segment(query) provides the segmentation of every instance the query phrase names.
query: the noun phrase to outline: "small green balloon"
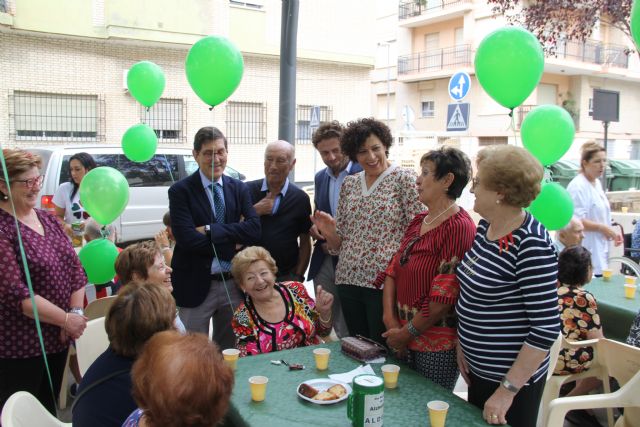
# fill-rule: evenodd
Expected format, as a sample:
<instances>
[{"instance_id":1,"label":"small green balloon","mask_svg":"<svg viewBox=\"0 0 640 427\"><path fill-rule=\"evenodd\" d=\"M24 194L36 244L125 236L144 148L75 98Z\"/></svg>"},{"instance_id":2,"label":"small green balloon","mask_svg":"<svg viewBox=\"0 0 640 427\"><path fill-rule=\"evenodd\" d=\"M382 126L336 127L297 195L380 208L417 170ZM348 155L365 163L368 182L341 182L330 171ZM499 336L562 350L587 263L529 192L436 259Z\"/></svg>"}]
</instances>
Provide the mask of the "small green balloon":
<instances>
[{"instance_id":1,"label":"small green balloon","mask_svg":"<svg viewBox=\"0 0 640 427\"><path fill-rule=\"evenodd\" d=\"M561 107L554 105L541 105L531 110L524 118L521 128L521 135L524 147L540 161L545 166L552 164L559 160L568 150L573 142L575 134L575 127L573 119L567 111Z\"/></svg>"},{"instance_id":2,"label":"small green balloon","mask_svg":"<svg viewBox=\"0 0 640 427\"><path fill-rule=\"evenodd\" d=\"M631 11L630 18L631 34L636 46L636 50L640 50L640 0L634 0Z\"/></svg>"},{"instance_id":3,"label":"small green balloon","mask_svg":"<svg viewBox=\"0 0 640 427\"><path fill-rule=\"evenodd\" d=\"M213 107L223 102L236 90L242 78L244 65L242 55L232 42L223 37L215 36L207 36L195 43L190 49L186 58L185 69L188 81L194 92L208 105Z\"/></svg>"},{"instance_id":4,"label":"small green balloon","mask_svg":"<svg viewBox=\"0 0 640 427\"><path fill-rule=\"evenodd\" d=\"M122 138L122 148L127 158L135 162L144 162L150 160L155 154L157 147L157 136L152 128L144 124L138 124L129 128L124 134Z\"/></svg>"},{"instance_id":5,"label":"small green balloon","mask_svg":"<svg viewBox=\"0 0 640 427\"><path fill-rule=\"evenodd\" d=\"M568 224L573 215L574 209L574 205L570 195L567 190L557 183L553 182L549 183L543 183L540 193L528 208L529 212L541 223L544 225L547 230L559 230Z\"/></svg>"},{"instance_id":6,"label":"small green balloon","mask_svg":"<svg viewBox=\"0 0 640 427\"><path fill-rule=\"evenodd\" d=\"M111 223L124 211L129 199L129 189L127 179L117 170L110 167L98 167L88 172L82 180L79 188L80 200L84 208L96 222L103 225L107 225Z\"/></svg>"},{"instance_id":7,"label":"small green balloon","mask_svg":"<svg viewBox=\"0 0 640 427\"><path fill-rule=\"evenodd\" d=\"M507 108L512 109L520 105L531 94L538 84L542 76L544 68L544 55L542 47L536 37L528 31L519 27L504 27L491 33L484 38L478 47L474 61L477 79L485 91L497 102Z\"/></svg>"},{"instance_id":8,"label":"small green balloon","mask_svg":"<svg viewBox=\"0 0 640 427\"><path fill-rule=\"evenodd\" d=\"M132 96L145 107L150 107L156 103L160 98L165 88L165 77L161 68L153 62L147 61L142 61L133 65L129 70L127 74L127 87Z\"/></svg>"},{"instance_id":9,"label":"small green balloon","mask_svg":"<svg viewBox=\"0 0 640 427\"><path fill-rule=\"evenodd\" d=\"M101 284L106 283L113 279L115 275L115 262L118 255L118 249L109 239L101 238L90 242L81 249L78 255L80 261L84 268L90 283L97 284Z\"/></svg>"}]
</instances>

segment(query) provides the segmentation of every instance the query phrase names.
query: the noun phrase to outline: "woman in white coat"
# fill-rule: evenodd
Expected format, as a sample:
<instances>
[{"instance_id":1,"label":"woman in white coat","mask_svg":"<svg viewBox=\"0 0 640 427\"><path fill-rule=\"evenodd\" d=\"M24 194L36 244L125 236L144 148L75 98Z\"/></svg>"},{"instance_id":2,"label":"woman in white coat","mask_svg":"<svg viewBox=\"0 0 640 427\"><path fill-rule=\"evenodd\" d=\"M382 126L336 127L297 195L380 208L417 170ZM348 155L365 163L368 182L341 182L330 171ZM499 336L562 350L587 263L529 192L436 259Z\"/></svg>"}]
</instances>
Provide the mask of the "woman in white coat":
<instances>
[{"instance_id":1,"label":"woman in white coat","mask_svg":"<svg viewBox=\"0 0 640 427\"><path fill-rule=\"evenodd\" d=\"M591 252L594 271L594 275L598 277L602 275L602 270L607 268L609 253L609 242L613 241L617 247L622 243L622 237L611 225L611 215L610 206L599 179L602 175L606 167L606 152L604 148L592 140L584 144L581 149L581 171L569 184L567 189L571 196L574 204L574 213L583 223L585 236L582 245Z\"/></svg>"}]
</instances>

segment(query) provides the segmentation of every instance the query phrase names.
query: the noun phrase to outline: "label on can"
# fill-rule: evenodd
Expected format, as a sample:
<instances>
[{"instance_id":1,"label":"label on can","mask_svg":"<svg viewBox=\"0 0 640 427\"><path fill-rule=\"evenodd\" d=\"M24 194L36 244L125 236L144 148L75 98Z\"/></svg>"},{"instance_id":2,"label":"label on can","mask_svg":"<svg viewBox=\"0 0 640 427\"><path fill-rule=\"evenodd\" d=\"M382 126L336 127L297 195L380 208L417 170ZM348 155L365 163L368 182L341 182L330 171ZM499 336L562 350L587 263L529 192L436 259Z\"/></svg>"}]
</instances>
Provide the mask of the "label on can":
<instances>
[{"instance_id":1,"label":"label on can","mask_svg":"<svg viewBox=\"0 0 640 427\"><path fill-rule=\"evenodd\" d=\"M364 404L364 413L363 422L364 426L377 427L382 427L383 423L383 415L384 393L378 393L380 394L365 395Z\"/></svg>"}]
</instances>

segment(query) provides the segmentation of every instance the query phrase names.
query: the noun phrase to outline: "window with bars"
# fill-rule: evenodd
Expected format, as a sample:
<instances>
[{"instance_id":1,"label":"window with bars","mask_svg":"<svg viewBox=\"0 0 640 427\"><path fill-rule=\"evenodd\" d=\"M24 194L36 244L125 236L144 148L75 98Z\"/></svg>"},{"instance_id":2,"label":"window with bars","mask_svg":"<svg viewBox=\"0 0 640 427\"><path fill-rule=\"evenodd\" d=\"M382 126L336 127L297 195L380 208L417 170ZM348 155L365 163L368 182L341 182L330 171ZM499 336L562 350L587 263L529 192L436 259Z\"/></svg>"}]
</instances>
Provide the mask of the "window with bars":
<instances>
[{"instance_id":1,"label":"window with bars","mask_svg":"<svg viewBox=\"0 0 640 427\"><path fill-rule=\"evenodd\" d=\"M150 126L156 133L160 142L183 142L185 139L184 127L185 123L184 116L184 103L182 99L161 99L149 109L141 105L141 118L142 122Z\"/></svg>"},{"instance_id":2,"label":"window with bars","mask_svg":"<svg viewBox=\"0 0 640 427\"><path fill-rule=\"evenodd\" d=\"M296 113L296 143L307 144L311 144L312 135L314 130L310 125L312 105L298 105ZM332 115L332 108L327 106L320 106L320 125L324 124L333 120Z\"/></svg>"},{"instance_id":3,"label":"window with bars","mask_svg":"<svg viewBox=\"0 0 640 427\"><path fill-rule=\"evenodd\" d=\"M265 104L253 102L238 102L232 101L227 103L226 112L227 138L230 144L265 144L267 136L267 110Z\"/></svg>"},{"instance_id":4,"label":"window with bars","mask_svg":"<svg viewBox=\"0 0 640 427\"><path fill-rule=\"evenodd\" d=\"M104 138L100 131L103 111L102 102L97 95L58 94L14 91L10 104L14 110L9 114L13 116L13 134L16 140L62 140L85 141L97 141Z\"/></svg>"},{"instance_id":5,"label":"window with bars","mask_svg":"<svg viewBox=\"0 0 640 427\"><path fill-rule=\"evenodd\" d=\"M421 117L426 118L431 118L435 117L435 101L422 101L421 104Z\"/></svg>"},{"instance_id":6,"label":"window with bars","mask_svg":"<svg viewBox=\"0 0 640 427\"><path fill-rule=\"evenodd\" d=\"M0 12L5 13L9 12L8 11L8 4L7 0L0 0Z\"/></svg>"},{"instance_id":7,"label":"window with bars","mask_svg":"<svg viewBox=\"0 0 640 427\"><path fill-rule=\"evenodd\" d=\"M504 136L488 136L486 137L480 137L478 138L479 146L501 145L505 145L508 144L508 137Z\"/></svg>"}]
</instances>

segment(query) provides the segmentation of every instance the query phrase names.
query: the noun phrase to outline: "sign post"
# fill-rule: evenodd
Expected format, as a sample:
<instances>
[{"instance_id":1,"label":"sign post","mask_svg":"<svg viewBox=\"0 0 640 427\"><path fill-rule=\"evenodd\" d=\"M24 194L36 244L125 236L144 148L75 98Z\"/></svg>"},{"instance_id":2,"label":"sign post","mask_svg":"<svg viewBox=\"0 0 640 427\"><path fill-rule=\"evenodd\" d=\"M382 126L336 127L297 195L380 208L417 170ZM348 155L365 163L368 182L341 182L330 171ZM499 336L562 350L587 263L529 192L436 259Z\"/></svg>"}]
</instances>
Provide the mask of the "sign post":
<instances>
[{"instance_id":1,"label":"sign post","mask_svg":"<svg viewBox=\"0 0 640 427\"><path fill-rule=\"evenodd\" d=\"M607 155L608 133L608 129L610 121L619 122L619 93L620 92L600 89L593 89L593 109L592 118L595 120L602 121L604 126L604 146L605 152ZM602 186L605 192L608 190L606 180L606 168L605 166L602 179Z\"/></svg>"}]
</instances>

